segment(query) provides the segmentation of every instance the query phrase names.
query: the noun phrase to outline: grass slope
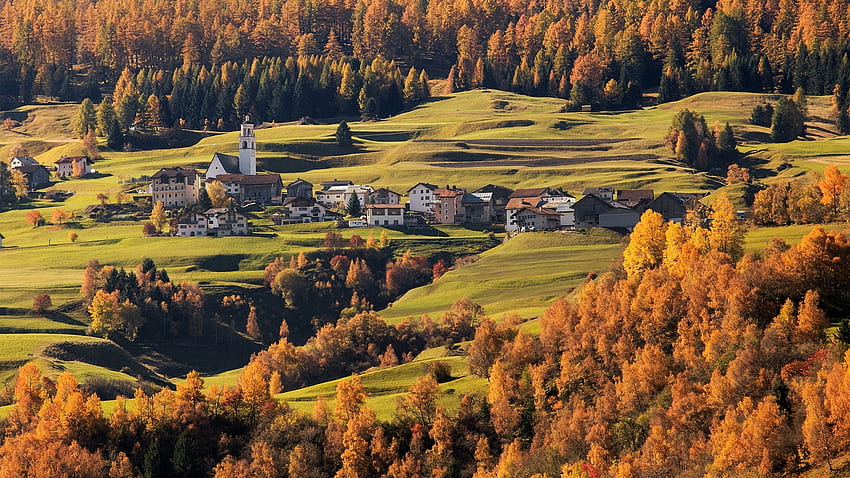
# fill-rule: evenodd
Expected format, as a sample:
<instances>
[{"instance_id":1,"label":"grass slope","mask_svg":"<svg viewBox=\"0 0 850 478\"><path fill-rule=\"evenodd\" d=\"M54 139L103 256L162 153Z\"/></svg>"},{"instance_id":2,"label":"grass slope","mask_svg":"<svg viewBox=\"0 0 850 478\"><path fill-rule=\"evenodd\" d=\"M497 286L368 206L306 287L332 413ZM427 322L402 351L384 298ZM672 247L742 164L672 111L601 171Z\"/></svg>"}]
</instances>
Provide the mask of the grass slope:
<instances>
[{"instance_id":1,"label":"grass slope","mask_svg":"<svg viewBox=\"0 0 850 478\"><path fill-rule=\"evenodd\" d=\"M555 299L581 283L590 271L605 270L622 249L622 236L602 230L592 230L589 234L573 233L525 233L514 237L504 244L482 254L479 259L470 265L448 272L436 282L410 291L379 314L389 322L398 323L407 317L427 314L435 319L456 300L465 297L482 305L490 316L499 318L509 313L516 313L524 317L537 317Z\"/></svg>"}]
</instances>

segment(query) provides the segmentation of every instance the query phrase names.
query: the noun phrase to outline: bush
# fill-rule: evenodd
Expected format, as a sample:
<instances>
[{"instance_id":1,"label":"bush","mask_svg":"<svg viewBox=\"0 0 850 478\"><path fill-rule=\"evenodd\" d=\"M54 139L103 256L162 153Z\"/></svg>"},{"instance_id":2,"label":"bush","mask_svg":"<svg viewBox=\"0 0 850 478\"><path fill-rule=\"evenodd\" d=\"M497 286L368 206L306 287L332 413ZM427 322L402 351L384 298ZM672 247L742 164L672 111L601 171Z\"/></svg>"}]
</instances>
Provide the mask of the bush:
<instances>
[{"instance_id":1,"label":"bush","mask_svg":"<svg viewBox=\"0 0 850 478\"><path fill-rule=\"evenodd\" d=\"M438 383L443 383L447 382L452 381L451 368L448 362L442 361L435 361L428 364L427 369L427 374L432 376Z\"/></svg>"}]
</instances>

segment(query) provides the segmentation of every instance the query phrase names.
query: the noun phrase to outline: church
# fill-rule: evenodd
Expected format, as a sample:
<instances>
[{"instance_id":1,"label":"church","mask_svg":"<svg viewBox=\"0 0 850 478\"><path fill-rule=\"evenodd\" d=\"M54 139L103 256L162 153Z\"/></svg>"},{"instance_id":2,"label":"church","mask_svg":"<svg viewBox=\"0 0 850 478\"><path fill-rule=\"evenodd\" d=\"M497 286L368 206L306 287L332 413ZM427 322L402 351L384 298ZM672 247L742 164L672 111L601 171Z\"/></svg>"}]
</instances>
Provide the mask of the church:
<instances>
[{"instance_id":1,"label":"church","mask_svg":"<svg viewBox=\"0 0 850 478\"><path fill-rule=\"evenodd\" d=\"M241 126L238 156L220 153L215 153L205 173L205 179L207 183L214 180L222 182L229 196L233 197L238 203L253 202L270 205L279 205L282 201L282 182L279 174L257 174L256 159L256 140L254 132L255 125L246 120Z\"/></svg>"}]
</instances>

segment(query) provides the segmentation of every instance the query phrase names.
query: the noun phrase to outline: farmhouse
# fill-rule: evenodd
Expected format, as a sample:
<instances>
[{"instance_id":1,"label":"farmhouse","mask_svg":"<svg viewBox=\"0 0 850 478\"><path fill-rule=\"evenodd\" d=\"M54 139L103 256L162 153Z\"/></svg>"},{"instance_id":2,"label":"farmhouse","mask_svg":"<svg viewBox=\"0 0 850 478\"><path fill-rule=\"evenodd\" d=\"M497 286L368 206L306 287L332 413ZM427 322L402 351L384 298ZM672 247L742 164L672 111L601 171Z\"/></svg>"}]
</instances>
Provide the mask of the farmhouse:
<instances>
[{"instance_id":1,"label":"farmhouse","mask_svg":"<svg viewBox=\"0 0 850 478\"><path fill-rule=\"evenodd\" d=\"M23 166L34 166L39 164L34 158L26 156L15 156L10 160L9 165L9 169L15 169L20 168Z\"/></svg>"},{"instance_id":2,"label":"farmhouse","mask_svg":"<svg viewBox=\"0 0 850 478\"><path fill-rule=\"evenodd\" d=\"M56 167L56 174L58 178L77 177L81 177L90 174L92 171L91 166L95 162L86 156L73 156L75 157L62 156L59 160L55 161Z\"/></svg>"},{"instance_id":3,"label":"farmhouse","mask_svg":"<svg viewBox=\"0 0 850 478\"><path fill-rule=\"evenodd\" d=\"M213 208L206 211L205 215L208 219L209 223L208 227L211 235L219 237L228 236L243 236L248 234L247 219L244 215L238 212L234 209L226 208Z\"/></svg>"},{"instance_id":4,"label":"farmhouse","mask_svg":"<svg viewBox=\"0 0 850 478\"><path fill-rule=\"evenodd\" d=\"M401 195L386 188L379 188L369 194L369 204L400 204L401 200Z\"/></svg>"},{"instance_id":5,"label":"farmhouse","mask_svg":"<svg viewBox=\"0 0 850 478\"><path fill-rule=\"evenodd\" d=\"M201 186L201 176L199 172L193 168L174 167L176 168L162 168L151 177L152 181L150 187L153 203L160 202L167 208L174 208L183 207L188 204L197 203Z\"/></svg>"},{"instance_id":6,"label":"farmhouse","mask_svg":"<svg viewBox=\"0 0 850 478\"><path fill-rule=\"evenodd\" d=\"M531 207L524 207L515 211L514 216L518 230L555 230L561 228L561 214L554 210L545 208Z\"/></svg>"},{"instance_id":7,"label":"farmhouse","mask_svg":"<svg viewBox=\"0 0 850 478\"><path fill-rule=\"evenodd\" d=\"M12 168L19 170L28 181L28 186L30 191L34 191L50 184L50 174L46 167L36 163L35 165L27 164Z\"/></svg>"},{"instance_id":8,"label":"farmhouse","mask_svg":"<svg viewBox=\"0 0 850 478\"><path fill-rule=\"evenodd\" d=\"M521 230L522 226L518 220L517 215L520 210L531 208L542 214L548 215L553 212L568 216L564 218L558 217L558 221L564 226L572 225L573 221L570 216L574 201L574 197L557 189L545 188L521 189L511 194L505 208L505 229L509 232Z\"/></svg>"},{"instance_id":9,"label":"farmhouse","mask_svg":"<svg viewBox=\"0 0 850 478\"><path fill-rule=\"evenodd\" d=\"M216 180L221 182L227 192L227 194L239 203L244 203L250 201L256 202L262 204L281 204L283 187L281 177L277 174L265 174L255 175L233 174L223 174L216 177Z\"/></svg>"},{"instance_id":10,"label":"farmhouse","mask_svg":"<svg viewBox=\"0 0 850 478\"><path fill-rule=\"evenodd\" d=\"M706 194L695 193L682 193L664 192L657 197L647 205L647 209L650 209L660 214L666 221L677 222L683 222L688 210L696 209L701 206L700 201Z\"/></svg>"},{"instance_id":11,"label":"farmhouse","mask_svg":"<svg viewBox=\"0 0 850 478\"><path fill-rule=\"evenodd\" d=\"M484 194L489 194L491 197L489 201L492 209L491 222L504 222L505 218L505 207L511 195L515 192L508 188L491 184L489 184L471 193L484 199Z\"/></svg>"},{"instance_id":12,"label":"farmhouse","mask_svg":"<svg viewBox=\"0 0 850 478\"><path fill-rule=\"evenodd\" d=\"M207 236L209 231L209 219L203 214L192 212L192 213L183 215L177 219L177 236L184 237Z\"/></svg>"},{"instance_id":13,"label":"farmhouse","mask_svg":"<svg viewBox=\"0 0 850 478\"><path fill-rule=\"evenodd\" d=\"M639 220L640 216L639 212L619 202L602 198L593 194L590 194L582 198L574 204L575 226L582 228L599 227L632 229Z\"/></svg>"},{"instance_id":14,"label":"farmhouse","mask_svg":"<svg viewBox=\"0 0 850 478\"><path fill-rule=\"evenodd\" d=\"M367 223L371 226L404 226L404 216L405 206L398 204L370 204L366 206Z\"/></svg>"},{"instance_id":15,"label":"farmhouse","mask_svg":"<svg viewBox=\"0 0 850 478\"><path fill-rule=\"evenodd\" d=\"M312 199L313 195L313 184L305 180L298 178L286 186L286 198L292 198L297 197L299 198Z\"/></svg>"},{"instance_id":16,"label":"farmhouse","mask_svg":"<svg viewBox=\"0 0 850 478\"><path fill-rule=\"evenodd\" d=\"M463 217L463 221L467 223L482 224L490 221L492 214L492 194L488 193L479 193L477 194L465 193L462 197Z\"/></svg>"},{"instance_id":17,"label":"farmhouse","mask_svg":"<svg viewBox=\"0 0 850 478\"><path fill-rule=\"evenodd\" d=\"M279 224L322 222L326 221L330 219L329 213L325 207L312 198L294 197L288 197L283 202L282 207L283 213L278 217Z\"/></svg>"}]
</instances>

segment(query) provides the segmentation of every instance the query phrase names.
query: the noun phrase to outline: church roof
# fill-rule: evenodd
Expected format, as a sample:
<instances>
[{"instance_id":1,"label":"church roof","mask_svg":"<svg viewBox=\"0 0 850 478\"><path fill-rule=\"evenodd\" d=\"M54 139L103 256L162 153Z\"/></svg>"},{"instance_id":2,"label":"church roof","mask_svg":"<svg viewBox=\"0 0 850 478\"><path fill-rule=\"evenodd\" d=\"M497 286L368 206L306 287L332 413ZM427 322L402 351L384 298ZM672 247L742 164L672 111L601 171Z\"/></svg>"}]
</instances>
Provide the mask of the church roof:
<instances>
[{"instance_id":1,"label":"church roof","mask_svg":"<svg viewBox=\"0 0 850 478\"><path fill-rule=\"evenodd\" d=\"M222 153L215 153L212 158L211 163L218 159L222 166L228 174L240 174L241 172L239 166L239 157Z\"/></svg>"}]
</instances>

